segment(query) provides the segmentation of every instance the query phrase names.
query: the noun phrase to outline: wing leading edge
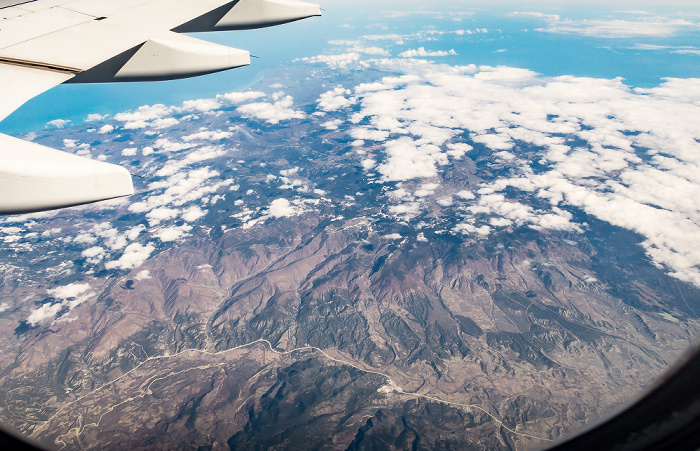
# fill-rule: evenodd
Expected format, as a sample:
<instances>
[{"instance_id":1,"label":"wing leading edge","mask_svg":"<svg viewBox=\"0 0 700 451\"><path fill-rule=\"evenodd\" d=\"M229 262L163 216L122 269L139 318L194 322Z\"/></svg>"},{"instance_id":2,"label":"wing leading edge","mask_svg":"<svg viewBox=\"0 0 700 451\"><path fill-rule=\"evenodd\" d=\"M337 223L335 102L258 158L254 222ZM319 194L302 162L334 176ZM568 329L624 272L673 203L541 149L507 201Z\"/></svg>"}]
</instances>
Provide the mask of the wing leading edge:
<instances>
[{"instance_id":1,"label":"wing leading edge","mask_svg":"<svg viewBox=\"0 0 700 451\"><path fill-rule=\"evenodd\" d=\"M37 0L26 2L0 0L0 120L5 118L28 100L61 83L80 83L165 80L195 76L248 65L251 61L248 52L182 35L183 32L249 29L271 26L320 15L319 5L293 0L125 0L118 2L107 0ZM131 177L127 170L118 166L70 154L0 134L0 215L41 211L83 204L133 194Z\"/></svg>"}]
</instances>

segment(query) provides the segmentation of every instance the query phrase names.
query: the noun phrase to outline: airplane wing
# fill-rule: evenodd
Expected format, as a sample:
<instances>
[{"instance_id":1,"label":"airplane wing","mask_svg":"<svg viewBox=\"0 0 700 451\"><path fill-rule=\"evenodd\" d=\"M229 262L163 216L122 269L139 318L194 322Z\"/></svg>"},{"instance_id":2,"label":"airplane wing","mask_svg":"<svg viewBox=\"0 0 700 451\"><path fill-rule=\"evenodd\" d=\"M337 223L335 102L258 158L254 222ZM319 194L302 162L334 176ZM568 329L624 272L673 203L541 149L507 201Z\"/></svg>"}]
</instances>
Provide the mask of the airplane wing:
<instances>
[{"instance_id":1,"label":"airplane wing","mask_svg":"<svg viewBox=\"0 0 700 451\"><path fill-rule=\"evenodd\" d=\"M200 75L248 65L251 60L247 51L199 40L181 33L260 28L320 15L320 6L296 0L0 0L0 120L5 118L28 100L61 83L87 83L166 80ZM76 205L134 194L130 174L122 167L77 156L0 134L0 214L32 212Z\"/></svg>"}]
</instances>

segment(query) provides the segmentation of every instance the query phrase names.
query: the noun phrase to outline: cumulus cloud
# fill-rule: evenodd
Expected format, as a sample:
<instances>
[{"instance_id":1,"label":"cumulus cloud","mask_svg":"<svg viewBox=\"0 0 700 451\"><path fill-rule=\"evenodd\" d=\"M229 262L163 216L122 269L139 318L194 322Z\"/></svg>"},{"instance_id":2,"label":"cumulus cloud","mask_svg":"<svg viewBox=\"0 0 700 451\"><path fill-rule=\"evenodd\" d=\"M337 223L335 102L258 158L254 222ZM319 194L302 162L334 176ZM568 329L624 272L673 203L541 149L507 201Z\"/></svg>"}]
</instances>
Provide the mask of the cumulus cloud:
<instances>
[{"instance_id":1,"label":"cumulus cloud","mask_svg":"<svg viewBox=\"0 0 700 451\"><path fill-rule=\"evenodd\" d=\"M293 205L288 200L283 198L279 198L272 201L267 211L269 215L276 218L285 217L295 216L301 214L302 210L300 208Z\"/></svg>"},{"instance_id":2,"label":"cumulus cloud","mask_svg":"<svg viewBox=\"0 0 700 451\"><path fill-rule=\"evenodd\" d=\"M302 111L293 109L293 97L287 95L281 97L272 103L266 102L261 102L249 103L238 107L237 111L245 117L260 119L272 124L277 124L281 121L293 119L302 119L306 116Z\"/></svg>"},{"instance_id":3,"label":"cumulus cloud","mask_svg":"<svg viewBox=\"0 0 700 451\"><path fill-rule=\"evenodd\" d=\"M442 56L455 55L457 54L455 50L451 49L448 51L444 51L440 50L436 51L428 51L423 47L419 47L421 48L404 51L398 55L405 58L416 57L438 57Z\"/></svg>"},{"instance_id":4,"label":"cumulus cloud","mask_svg":"<svg viewBox=\"0 0 700 451\"><path fill-rule=\"evenodd\" d=\"M95 246L85 250L80 254L85 257L86 257L87 261L92 264L97 264L104 259L107 254L105 249L100 246Z\"/></svg>"},{"instance_id":5,"label":"cumulus cloud","mask_svg":"<svg viewBox=\"0 0 700 451\"><path fill-rule=\"evenodd\" d=\"M153 147L166 152L177 152L194 147L194 145L190 143L180 143L172 141L167 138L158 138L153 146Z\"/></svg>"},{"instance_id":6,"label":"cumulus cloud","mask_svg":"<svg viewBox=\"0 0 700 451\"><path fill-rule=\"evenodd\" d=\"M110 269L132 269L141 266L149 257L156 248L151 244L143 245L139 243L132 243L126 247L123 253L119 259L114 261L111 261L105 264L105 268Z\"/></svg>"},{"instance_id":7,"label":"cumulus cloud","mask_svg":"<svg viewBox=\"0 0 700 451\"><path fill-rule=\"evenodd\" d=\"M51 121L47 122L46 126L52 126L58 128L62 128L71 122L70 120L58 119L56 119Z\"/></svg>"},{"instance_id":8,"label":"cumulus cloud","mask_svg":"<svg viewBox=\"0 0 700 451\"><path fill-rule=\"evenodd\" d=\"M150 126L152 121L158 120L164 118L172 113L172 108L166 106L162 104L156 104L151 106L147 105L141 106L135 111L119 113L114 116L114 119L121 122L124 122L124 129L140 129Z\"/></svg>"},{"instance_id":9,"label":"cumulus cloud","mask_svg":"<svg viewBox=\"0 0 700 451\"><path fill-rule=\"evenodd\" d=\"M216 96L217 98L226 102L234 104L238 104L242 103L259 98L264 97L266 93L257 91L247 91L243 92L232 92Z\"/></svg>"},{"instance_id":10,"label":"cumulus cloud","mask_svg":"<svg viewBox=\"0 0 700 451\"><path fill-rule=\"evenodd\" d=\"M399 138L399 139L385 142L385 147L388 158L383 163L378 166L378 170L385 181L395 181L408 180L416 178L429 178L437 175L437 167L438 161L444 159L444 154L439 147L433 144L419 144L415 141L409 138Z\"/></svg>"},{"instance_id":11,"label":"cumulus cloud","mask_svg":"<svg viewBox=\"0 0 700 451\"><path fill-rule=\"evenodd\" d=\"M333 120L322 123L320 125L328 130L337 130L342 123L343 121L340 119L335 119Z\"/></svg>"},{"instance_id":12,"label":"cumulus cloud","mask_svg":"<svg viewBox=\"0 0 700 451\"><path fill-rule=\"evenodd\" d=\"M177 241L187 236L188 232L192 230L192 226L185 224L184 225L178 226L161 227L154 232L153 235L163 242Z\"/></svg>"},{"instance_id":13,"label":"cumulus cloud","mask_svg":"<svg viewBox=\"0 0 700 451\"><path fill-rule=\"evenodd\" d=\"M190 142L195 140L212 141L219 141L232 137L233 133L229 131L225 131L217 130L213 131L204 129L192 134L181 137L184 142Z\"/></svg>"},{"instance_id":14,"label":"cumulus cloud","mask_svg":"<svg viewBox=\"0 0 700 451\"><path fill-rule=\"evenodd\" d=\"M319 99L317 100L319 109L327 112L338 110L356 103L356 99L346 97L351 95L353 92L340 86L338 86L331 90L320 95Z\"/></svg>"},{"instance_id":15,"label":"cumulus cloud","mask_svg":"<svg viewBox=\"0 0 700 451\"><path fill-rule=\"evenodd\" d=\"M73 283L63 286L48 290L48 295L54 298L53 301L45 303L38 308L32 311L26 321L31 325L35 326L45 321L45 320L54 318L61 312L67 313L90 298L94 294L90 291L91 287L88 283Z\"/></svg>"},{"instance_id":16,"label":"cumulus cloud","mask_svg":"<svg viewBox=\"0 0 700 451\"><path fill-rule=\"evenodd\" d=\"M486 28L478 29L478 28L473 30L469 29L463 30L457 30L454 32L458 35L468 35L482 33L488 33L488 31Z\"/></svg>"},{"instance_id":17,"label":"cumulus cloud","mask_svg":"<svg viewBox=\"0 0 700 451\"><path fill-rule=\"evenodd\" d=\"M216 99L198 99L194 100L185 100L179 110L182 112L207 112L218 109L222 106L220 102Z\"/></svg>"},{"instance_id":18,"label":"cumulus cloud","mask_svg":"<svg viewBox=\"0 0 700 451\"><path fill-rule=\"evenodd\" d=\"M349 52L349 53L330 55L320 55L312 57L305 57L298 60L309 63L321 63L333 68L344 68L353 63L359 61L361 55L356 52Z\"/></svg>"},{"instance_id":19,"label":"cumulus cloud","mask_svg":"<svg viewBox=\"0 0 700 451\"><path fill-rule=\"evenodd\" d=\"M107 119L109 116L109 114L101 115L96 113L92 113L87 116L84 120L84 122L101 121Z\"/></svg>"},{"instance_id":20,"label":"cumulus cloud","mask_svg":"<svg viewBox=\"0 0 700 451\"><path fill-rule=\"evenodd\" d=\"M139 272L134 276L135 281L136 280L139 281L145 280L151 278L150 271L148 270L143 270Z\"/></svg>"}]
</instances>

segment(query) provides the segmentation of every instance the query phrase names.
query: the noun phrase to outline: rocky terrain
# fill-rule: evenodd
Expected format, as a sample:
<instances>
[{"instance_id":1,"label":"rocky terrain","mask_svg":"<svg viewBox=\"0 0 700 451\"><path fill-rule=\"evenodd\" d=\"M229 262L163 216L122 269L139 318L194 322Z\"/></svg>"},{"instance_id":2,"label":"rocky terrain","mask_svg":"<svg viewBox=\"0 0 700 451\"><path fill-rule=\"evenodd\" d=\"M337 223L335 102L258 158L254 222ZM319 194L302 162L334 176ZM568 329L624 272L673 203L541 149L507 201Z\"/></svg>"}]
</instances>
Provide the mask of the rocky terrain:
<instances>
[{"instance_id":1,"label":"rocky terrain","mask_svg":"<svg viewBox=\"0 0 700 451\"><path fill-rule=\"evenodd\" d=\"M686 328L695 324L691 308L697 308L697 291L657 273L653 285L625 279L624 261L640 255L610 255L596 242L627 235L602 225L598 235L571 245L564 237L513 229L489 240L468 241L450 236L428 234L430 245L407 233L403 240L387 240L369 218L319 223L314 217L297 221L281 220L265 229L210 234L158 254L137 271L149 270L151 277L137 282L132 274L106 278L98 299L79 307L77 318L69 323L25 331L6 329L4 341L12 344L16 354L6 353L2 384L3 416L17 427L44 441L71 449L83 444L105 449L129 443L136 448L169 448L181 443L204 446L308 448L312 437L313 447L330 449L387 446L510 448L538 446L565 433L629 398L661 372L689 341L689 332L657 315L671 306ZM28 289L5 280L5 297ZM625 253L640 253L631 241ZM696 301L684 309L683 298Z\"/></svg>"}]
</instances>

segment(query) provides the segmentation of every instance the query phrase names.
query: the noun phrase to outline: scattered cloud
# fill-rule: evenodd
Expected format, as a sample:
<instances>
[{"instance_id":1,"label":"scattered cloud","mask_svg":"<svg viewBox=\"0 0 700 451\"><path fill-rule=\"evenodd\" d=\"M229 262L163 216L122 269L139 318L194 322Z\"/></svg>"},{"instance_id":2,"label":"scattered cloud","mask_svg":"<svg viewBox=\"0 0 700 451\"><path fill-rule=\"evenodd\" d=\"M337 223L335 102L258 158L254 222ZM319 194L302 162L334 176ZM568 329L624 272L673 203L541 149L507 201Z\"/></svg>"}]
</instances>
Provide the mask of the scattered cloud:
<instances>
[{"instance_id":1,"label":"scattered cloud","mask_svg":"<svg viewBox=\"0 0 700 451\"><path fill-rule=\"evenodd\" d=\"M136 280L139 281L145 280L151 278L150 271L148 270L143 270L139 272L134 276L135 281Z\"/></svg>"},{"instance_id":2,"label":"scattered cloud","mask_svg":"<svg viewBox=\"0 0 700 451\"><path fill-rule=\"evenodd\" d=\"M289 200L283 198L279 198L272 201L267 211L267 214L273 217L277 218L295 216L300 214L304 211L300 208L291 204Z\"/></svg>"},{"instance_id":3,"label":"scattered cloud","mask_svg":"<svg viewBox=\"0 0 700 451\"><path fill-rule=\"evenodd\" d=\"M156 229L153 235L161 241L166 242L176 241L181 239L189 235L188 232L192 230L193 227L187 224L184 224L179 226L175 226L163 227Z\"/></svg>"},{"instance_id":4,"label":"scattered cloud","mask_svg":"<svg viewBox=\"0 0 700 451\"><path fill-rule=\"evenodd\" d=\"M317 100L319 109L327 112L334 111L347 107L356 103L357 99L352 97L347 97L352 95L352 90L345 89L341 86L337 86L332 90L326 92L320 95L319 99Z\"/></svg>"},{"instance_id":5,"label":"scattered cloud","mask_svg":"<svg viewBox=\"0 0 700 451\"><path fill-rule=\"evenodd\" d=\"M457 54L455 50L451 49L448 51L440 51L442 50L434 51L427 51L423 46L417 49L404 51L398 55L405 58L416 57L438 57L442 56L455 55Z\"/></svg>"},{"instance_id":6,"label":"scattered cloud","mask_svg":"<svg viewBox=\"0 0 700 451\"><path fill-rule=\"evenodd\" d=\"M383 182L412 182L424 180L440 184L442 167L479 145L492 153L494 163L509 167L512 175L482 185L479 189L458 191L450 202L438 187L426 187L426 181L412 195L405 190L402 196L387 194L389 213L405 221L415 217L431 202L460 211L463 219L454 231L482 236L504 227L525 226L537 229L580 231L585 225L575 223L569 209L575 207L614 225L637 232L645 238L643 245L650 257L676 277L700 285L700 213L694 200L700 197L700 127L687 117L700 117L700 79L667 79L655 88L630 88L620 79L598 79L567 76L548 78L527 70L505 67L427 65L408 67L404 76L387 76L377 82L358 85L354 90L359 110L351 116L350 138L380 142L381 154L362 160L365 170L378 171ZM506 189L520 191L522 199L507 199L503 194ZM523 149L538 149L535 155L522 156ZM463 142L464 130L469 132L469 142Z\"/></svg>"},{"instance_id":7,"label":"scattered cloud","mask_svg":"<svg viewBox=\"0 0 700 451\"><path fill-rule=\"evenodd\" d=\"M48 319L53 319L60 313L67 314L74 308L81 304L90 298L94 293L90 291L91 287L89 283L73 283L65 286L47 290L48 295L54 299L52 301L46 302L36 309L32 311L26 321L34 327Z\"/></svg>"},{"instance_id":8,"label":"scattered cloud","mask_svg":"<svg viewBox=\"0 0 700 451\"><path fill-rule=\"evenodd\" d=\"M261 102L249 103L238 107L237 111L245 117L260 119L270 124L277 124L281 121L295 119L302 119L306 116L303 111L293 109L293 97L288 95L284 96L280 95L273 103L267 102Z\"/></svg>"},{"instance_id":9,"label":"scattered cloud","mask_svg":"<svg viewBox=\"0 0 700 451\"><path fill-rule=\"evenodd\" d=\"M149 257L156 248L151 244L143 245L139 243L132 243L126 247L120 258L114 261L111 261L105 264L105 269L132 269L141 266Z\"/></svg>"},{"instance_id":10,"label":"scattered cloud","mask_svg":"<svg viewBox=\"0 0 700 451\"><path fill-rule=\"evenodd\" d=\"M101 115L96 113L92 113L87 116L84 120L84 122L102 121L108 118L110 114Z\"/></svg>"},{"instance_id":11,"label":"scattered cloud","mask_svg":"<svg viewBox=\"0 0 700 451\"><path fill-rule=\"evenodd\" d=\"M217 130L213 131L204 129L192 134L181 137L184 142L190 142L195 140L206 141L219 141L230 138L234 134L229 131L225 131Z\"/></svg>"},{"instance_id":12,"label":"scattered cloud","mask_svg":"<svg viewBox=\"0 0 700 451\"><path fill-rule=\"evenodd\" d=\"M358 52L349 52L349 53L330 55L321 55L310 57L305 57L294 61L300 61L310 63L321 63L333 68L344 68L353 63L358 62L361 56Z\"/></svg>"},{"instance_id":13,"label":"scattered cloud","mask_svg":"<svg viewBox=\"0 0 700 451\"><path fill-rule=\"evenodd\" d=\"M62 128L71 122L70 120L58 119L56 119L51 121L47 122L46 126L51 126L57 128Z\"/></svg>"},{"instance_id":14,"label":"scattered cloud","mask_svg":"<svg viewBox=\"0 0 700 451\"><path fill-rule=\"evenodd\" d=\"M244 92L232 92L217 96L217 98L226 102L234 104L239 104L263 97L266 95L264 92L254 91L246 91Z\"/></svg>"}]
</instances>

